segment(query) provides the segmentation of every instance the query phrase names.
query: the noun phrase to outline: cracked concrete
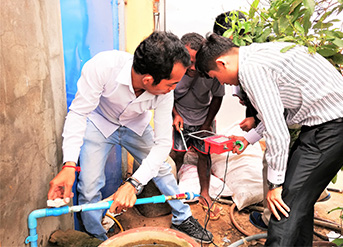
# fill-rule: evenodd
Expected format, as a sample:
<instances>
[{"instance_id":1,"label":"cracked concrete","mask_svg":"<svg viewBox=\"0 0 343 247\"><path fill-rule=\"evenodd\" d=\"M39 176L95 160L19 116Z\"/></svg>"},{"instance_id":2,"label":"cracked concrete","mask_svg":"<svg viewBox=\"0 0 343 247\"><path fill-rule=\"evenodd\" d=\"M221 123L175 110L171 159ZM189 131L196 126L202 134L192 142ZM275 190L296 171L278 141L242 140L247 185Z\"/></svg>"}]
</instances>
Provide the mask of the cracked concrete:
<instances>
[{"instance_id":1,"label":"cracked concrete","mask_svg":"<svg viewBox=\"0 0 343 247\"><path fill-rule=\"evenodd\" d=\"M61 23L59 1L50 1L36 0L28 1L13 0L9 1L1 1L0 16L0 43L1 47L0 62L0 127L0 154L0 223L0 246L8 247L25 246L25 239L29 234L27 220L29 213L40 208L46 208L46 204L49 182L57 173L62 161L61 143L62 139L61 134L67 109L66 104ZM66 215L57 218L51 217L38 220L38 246L46 246L50 234L57 229L66 229L74 225L72 215Z\"/></svg>"}]
</instances>

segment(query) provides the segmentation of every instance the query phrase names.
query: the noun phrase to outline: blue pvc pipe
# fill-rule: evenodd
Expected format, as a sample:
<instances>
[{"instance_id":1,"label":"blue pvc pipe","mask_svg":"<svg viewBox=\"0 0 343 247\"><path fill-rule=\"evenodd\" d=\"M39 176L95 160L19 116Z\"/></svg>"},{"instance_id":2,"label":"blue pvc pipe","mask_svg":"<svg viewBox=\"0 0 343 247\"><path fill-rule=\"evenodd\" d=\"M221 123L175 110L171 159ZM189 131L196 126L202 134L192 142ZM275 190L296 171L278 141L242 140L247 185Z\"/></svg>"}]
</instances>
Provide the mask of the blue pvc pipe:
<instances>
[{"instance_id":1,"label":"blue pvc pipe","mask_svg":"<svg viewBox=\"0 0 343 247\"><path fill-rule=\"evenodd\" d=\"M72 206L65 206L58 208L48 208L35 210L30 213L28 217L28 226L30 235L26 238L25 242L26 244L30 243L32 247L37 247L38 235L36 231L37 225L37 219L39 218L53 216L59 216L65 214L76 212L96 210L100 210L109 209L114 201L108 201L106 202L94 203ZM160 196L155 196L147 198L141 198L137 199L135 205L147 204L152 203L156 204L157 203L162 203L166 202L167 198L165 195L158 195ZM186 192L186 198L184 199L191 200L200 196L199 194L189 193L191 192ZM178 198L172 198L168 200L173 200Z\"/></svg>"}]
</instances>

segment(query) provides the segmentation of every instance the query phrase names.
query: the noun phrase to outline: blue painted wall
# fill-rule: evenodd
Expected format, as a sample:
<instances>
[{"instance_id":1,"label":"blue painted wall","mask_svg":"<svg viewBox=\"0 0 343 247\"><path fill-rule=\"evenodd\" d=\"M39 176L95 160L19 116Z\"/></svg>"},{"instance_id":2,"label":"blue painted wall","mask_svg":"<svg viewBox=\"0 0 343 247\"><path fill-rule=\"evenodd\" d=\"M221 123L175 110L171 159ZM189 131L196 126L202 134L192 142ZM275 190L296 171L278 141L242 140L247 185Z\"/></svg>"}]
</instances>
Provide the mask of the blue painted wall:
<instances>
[{"instance_id":1,"label":"blue painted wall","mask_svg":"<svg viewBox=\"0 0 343 247\"><path fill-rule=\"evenodd\" d=\"M77 81L80 76L83 64L96 54L101 51L115 49L119 49L118 13L117 8L117 1L105 0L98 1L96 0L61 0L61 12L63 39L64 53L67 101L69 107L77 90L76 85Z\"/></svg>"},{"instance_id":2,"label":"blue painted wall","mask_svg":"<svg viewBox=\"0 0 343 247\"><path fill-rule=\"evenodd\" d=\"M81 74L81 70L84 64L96 54L102 51L115 49L119 49L118 4L116 0L60 0L62 25L63 44L64 52L65 74L67 101L68 109L75 96L77 89L77 82ZM121 150L120 146L116 146L112 151L106 166L106 175L107 181L106 186L102 191L104 198L110 195L121 185ZM75 216L75 229L80 230L80 226ZM76 204L76 198L74 198L74 204ZM74 184L74 193L76 194Z\"/></svg>"}]
</instances>

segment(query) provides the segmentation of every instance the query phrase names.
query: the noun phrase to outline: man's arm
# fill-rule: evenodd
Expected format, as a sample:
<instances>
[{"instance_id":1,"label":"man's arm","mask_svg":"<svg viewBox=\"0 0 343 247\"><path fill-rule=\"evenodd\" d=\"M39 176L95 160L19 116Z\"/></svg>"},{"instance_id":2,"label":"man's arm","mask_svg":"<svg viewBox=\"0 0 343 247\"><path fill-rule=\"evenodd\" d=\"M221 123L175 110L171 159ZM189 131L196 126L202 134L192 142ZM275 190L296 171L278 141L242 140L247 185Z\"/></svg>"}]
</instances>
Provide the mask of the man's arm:
<instances>
[{"instance_id":1,"label":"man's arm","mask_svg":"<svg viewBox=\"0 0 343 247\"><path fill-rule=\"evenodd\" d=\"M73 185L75 180L75 169L72 167L76 167L76 163L72 162L66 162L65 165L69 167L67 167L63 168L58 174L49 184L50 188L48 194L48 199L50 200L54 200L57 198L63 198L65 203L69 203L71 198L73 197L72 188Z\"/></svg>"},{"instance_id":2,"label":"man's arm","mask_svg":"<svg viewBox=\"0 0 343 247\"><path fill-rule=\"evenodd\" d=\"M70 166L75 166L78 160L80 149L83 143L83 139L86 128L88 114L97 107L101 93L103 89L103 86L97 77L98 73L96 70L96 59L90 59L84 66L82 70L81 76L78 82L78 91L69 109L70 109L65 121L63 133L63 160L65 165ZM75 180L75 169L70 167L64 167L50 183L50 188L48 194L48 199L53 200L57 198L63 198L66 203L72 195L72 187Z\"/></svg>"},{"instance_id":3,"label":"man's arm","mask_svg":"<svg viewBox=\"0 0 343 247\"><path fill-rule=\"evenodd\" d=\"M219 96L214 96L210 104L208 112L207 117L201 128L201 129L205 130L209 130L211 129L211 125L214 119L220 108L222 101L223 97L222 96L218 97Z\"/></svg>"},{"instance_id":4,"label":"man's arm","mask_svg":"<svg viewBox=\"0 0 343 247\"><path fill-rule=\"evenodd\" d=\"M179 132L180 132L180 128L182 131L183 129L184 120L183 119L178 112L175 106L175 105L174 103L173 112L172 110L173 116L173 125L175 129Z\"/></svg>"},{"instance_id":5,"label":"man's arm","mask_svg":"<svg viewBox=\"0 0 343 247\"><path fill-rule=\"evenodd\" d=\"M173 124L172 115L172 110L174 102L173 95L173 91L165 95L160 96L157 106L154 110L154 144L151 149L147 157L143 159L142 163L132 176L145 186L152 178L157 176L161 164L165 161L169 154L172 146L172 122Z\"/></svg>"},{"instance_id":6,"label":"man's arm","mask_svg":"<svg viewBox=\"0 0 343 247\"><path fill-rule=\"evenodd\" d=\"M243 87L262 120L255 130L259 133L262 133L266 141L266 153L265 157L268 164L268 173L267 178L269 183L280 187L276 188L273 188L268 192L267 197L268 206L276 217L279 218L279 216L274 208L278 208L287 217L288 206L284 203L281 196L283 183L286 171L289 148L289 132L284 117L284 106L280 94L276 79L269 69L257 63L252 63L241 69L241 82L244 83Z\"/></svg>"},{"instance_id":7,"label":"man's arm","mask_svg":"<svg viewBox=\"0 0 343 247\"><path fill-rule=\"evenodd\" d=\"M172 119L173 97L173 92L163 96L159 96L161 100L158 102L158 106L154 110L154 144L147 157L143 159L142 163L132 176L137 182L146 185L152 178L157 176L161 165L167 158L171 149L172 143ZM129 208L133 206L136 200L135 194L137 191L130 183L126 182L124 185L120 186L118 190L110 197L108 199L114 200L110 208L110 212L119 213L123 209Z\"/></svg>"}]
</instances>

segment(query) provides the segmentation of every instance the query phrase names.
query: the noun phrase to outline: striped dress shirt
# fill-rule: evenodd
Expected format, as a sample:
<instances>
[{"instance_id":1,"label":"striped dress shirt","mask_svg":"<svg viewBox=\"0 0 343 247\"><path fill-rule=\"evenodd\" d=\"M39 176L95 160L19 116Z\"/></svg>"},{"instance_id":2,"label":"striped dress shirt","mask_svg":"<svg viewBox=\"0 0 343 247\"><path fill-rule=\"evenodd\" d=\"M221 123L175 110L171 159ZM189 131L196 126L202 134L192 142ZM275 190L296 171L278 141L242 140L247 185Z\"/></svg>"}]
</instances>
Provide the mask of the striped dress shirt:
<instances>
[{"instance_id":1,"label":"striped dress shirt","mask_svg":"<svg viewBox=\"0 0 343 247\"><path fill-rule=\"evenodd\" d=\"M290 139L288 127L295 124L307 126L312 126L327 122L338 118L343 117L343 76L324 58L318 54L309 54L306 47L297 46L284 53L279 52L283 47L291 45L290 43L263 43L261 44L254 44L244 47L240 47L239 54L239 81L258 113L258 118L262 120L255 130L259 135L264 137L266 142L266 158L268 165L268 180L275 184L282 184L284 180L288 156Z\"/></svg>"}]
</instances>

